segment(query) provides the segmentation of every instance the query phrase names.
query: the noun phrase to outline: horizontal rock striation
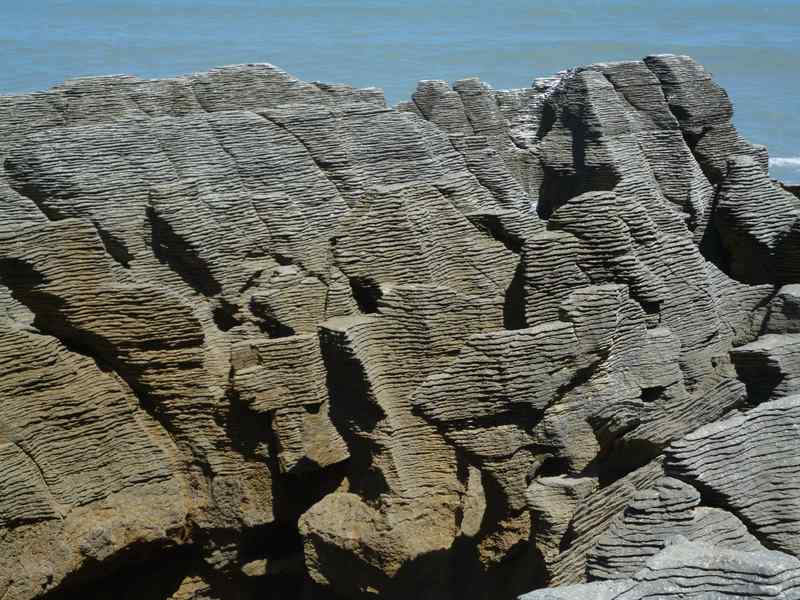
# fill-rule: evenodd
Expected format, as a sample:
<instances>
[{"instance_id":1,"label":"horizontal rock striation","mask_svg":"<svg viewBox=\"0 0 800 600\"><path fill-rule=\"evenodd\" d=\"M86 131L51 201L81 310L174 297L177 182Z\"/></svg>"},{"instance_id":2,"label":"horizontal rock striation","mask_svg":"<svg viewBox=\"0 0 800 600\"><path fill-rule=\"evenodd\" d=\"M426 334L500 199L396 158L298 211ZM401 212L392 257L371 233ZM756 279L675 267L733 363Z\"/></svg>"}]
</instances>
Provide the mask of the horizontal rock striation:
<instances>
[{"instance_id":1,"label":"horizontal rock striation","mask_svg":"<svg viewBox=\"0 0 800 600\"><path fill-rule=\"evenodd\" d=\"M798 587L800 562L796 557L766 550L747 552L725 548L707 543L691 542L678 536L670 546L646 562L643 568L630 578L614 581L593 583L539 591L521 596L519 600L575 600L585 598L601 600L635 600L647 598L685 597L690 598L779 598L789 600L800 597L800 591Z\"/></svg>"},{"instance_id":2,"label":"horizontal rock striation","mask_svg":"<svg viewBox=\"0 0 800 600\"><path fill-rule=\"evenodd\" d=\"M588 65L536 80L529 88L499 91L476 79L420 82L408 102L388 108L380 90L301 81L270 64L242 65L166 80L108 77L73 80L38 94L0 97L0 443L0 599L120 596L150 600L281 598L510 598L546 586L524 598L644 598L680 594L794 598L798 591L796 469L800 367L800 198L767 174L767 150L743 140L731 122L733 108L725 92L688 56L658 55L635 61Z\"/></svg>"}]
</instances>

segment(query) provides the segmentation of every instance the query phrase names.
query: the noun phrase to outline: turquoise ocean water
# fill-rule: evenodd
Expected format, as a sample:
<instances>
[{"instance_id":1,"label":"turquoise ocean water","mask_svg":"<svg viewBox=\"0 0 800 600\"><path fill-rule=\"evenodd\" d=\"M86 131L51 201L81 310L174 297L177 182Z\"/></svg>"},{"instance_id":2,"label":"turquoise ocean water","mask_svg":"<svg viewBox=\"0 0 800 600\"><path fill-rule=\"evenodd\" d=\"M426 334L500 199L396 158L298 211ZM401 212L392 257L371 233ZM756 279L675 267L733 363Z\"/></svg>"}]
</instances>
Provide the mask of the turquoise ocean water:
<instances>
[{"instance_id":1,"label":"turquoise ocean water","mask_svg":"<svg viewBox=\"0 0 800 600\"><path fill-rule=\"evenodd\" d=\"M0 0L0 94L43 89L73 76L124 73L148 77L177 75L242 62L272 62L304 79L383 87L391 104L409 97L418 79L456 79L475 75L499 88L526 86L535 78L575 65L668 52L690 54L705 65L734 98L736 124L747 138L770 146L773 176L800 183L800 0L501 0L491 1L443 0L295 0Z\"/></svg>"}]
</instances>

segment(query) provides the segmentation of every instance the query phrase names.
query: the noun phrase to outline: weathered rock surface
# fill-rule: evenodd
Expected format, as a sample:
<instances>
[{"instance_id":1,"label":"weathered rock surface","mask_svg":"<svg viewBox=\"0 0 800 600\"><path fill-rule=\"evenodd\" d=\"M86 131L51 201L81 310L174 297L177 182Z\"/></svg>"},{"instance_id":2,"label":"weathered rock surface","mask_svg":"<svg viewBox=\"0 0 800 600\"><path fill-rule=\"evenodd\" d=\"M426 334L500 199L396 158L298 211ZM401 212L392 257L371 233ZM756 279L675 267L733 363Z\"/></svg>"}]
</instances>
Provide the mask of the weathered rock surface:
<instances>
[{"instance_id":1,"label":"weathered rock surface","mask_svg":"<svg viewBox=\"0 0 800 600\"><path fill-rule=\"evenodd\" d=\"M476 79L420 82L409 103L387 108L380 90L300 81L272 65L243 65L165 81L113 76L75 80L38 94L0 97L0 447L0 599L133 597L145 600L280 598L513 598L536 587L557 586L525 598L644 598L680 594L791 598L797 596L800 508L796 500L800 367L800 199L767 175L767 153L735 132L729 98L705 70L688 57L663 55L636 61L585 66L536 80L528 89L499 91Z\"/></svg>"},{"instance_id":2,"label":"weathered rock surface","mask_svg":"<svg viewBox=\"0 0 800 600\"><path fill-rule=\"evenodd\" d=\"M764 403L747 412L702 427L667 448L666 470L697 487L707 498L737 515L766 546L798 556L800 552L800 508L800 491L797 486L797 472L800 467L800 457L797 453L797 438L800 425L800 396L792 396Z\"/></svg>"},{"instance_id":3,"label":"weathered rock surface","mask_svg":"<svg viewBox=\"0 0 800 600\"><path fill-rule=\"evenodd\" d=\"M763 550L746 552L699 542L689 542L684 538L677 537L673 543L646 562L643 568L627 579L599 583L592 583L538 591L521 596L519 600L575 600L589 598L596 600L637 600L647 598L778 598L788 600L800 598L798 579L800 575L800 559L780 552Z\"/></svg>"},{"instance_id":4,"label":"weathered rock surface","mask_svg":"<svg viewBox=\"0 0 800 600\"><path fill-rule=\"evenodd\" d=\"M656 482L654 488L639 491L610 529L600 536L589 556L587 574L590 579L618 579L631 577L643 567L646 560L667 545L668 541L675 536L682 536L690 540L701 540L718 547L731 548L746 551L757 551L763 548L741 522L728 512L715 508L700 507L700 493L691 486L678 480L667 477Z\"/></svg>"}]
</instances>

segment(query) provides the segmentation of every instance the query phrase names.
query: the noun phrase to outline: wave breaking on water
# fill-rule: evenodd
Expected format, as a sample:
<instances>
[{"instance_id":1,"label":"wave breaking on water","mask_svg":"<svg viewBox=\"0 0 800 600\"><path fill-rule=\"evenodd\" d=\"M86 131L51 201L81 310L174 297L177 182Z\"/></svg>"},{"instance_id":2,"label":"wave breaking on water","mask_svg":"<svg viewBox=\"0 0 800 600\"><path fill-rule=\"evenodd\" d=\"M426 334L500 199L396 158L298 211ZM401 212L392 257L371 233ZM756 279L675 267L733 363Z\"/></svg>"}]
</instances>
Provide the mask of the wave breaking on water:
<instances>
[{"instance_id":1,"label":"wave breaking on water","mask_svg":"<svg viewBox=\"0 0 800 600\"><path fill-rule=\"evenodd\" d=\"M778 157L770 158L769 163L771 167L789 168L796 169L800 169L800 155L795 157Z\"/></svg>"}]
</instances>

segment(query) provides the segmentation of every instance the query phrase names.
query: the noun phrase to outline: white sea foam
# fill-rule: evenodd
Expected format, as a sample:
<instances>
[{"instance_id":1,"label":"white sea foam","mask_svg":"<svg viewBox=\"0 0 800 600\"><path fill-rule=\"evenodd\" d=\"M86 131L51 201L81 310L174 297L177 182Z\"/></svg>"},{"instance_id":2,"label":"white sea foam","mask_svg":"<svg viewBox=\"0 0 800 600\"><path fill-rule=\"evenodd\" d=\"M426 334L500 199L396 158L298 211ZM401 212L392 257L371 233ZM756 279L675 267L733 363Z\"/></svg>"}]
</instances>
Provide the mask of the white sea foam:
<instances>
[{"instance_id":1,"label":"white sea foam","mask_svg":"<svg viewBox=\"0 0 800 600\"><path fill-rule=\"evenodd\" d=\"M800 156L795 157L778 157L770 158L769 162L771 167L792 168L800 169Z\"/></svg>"}]
</instances>

